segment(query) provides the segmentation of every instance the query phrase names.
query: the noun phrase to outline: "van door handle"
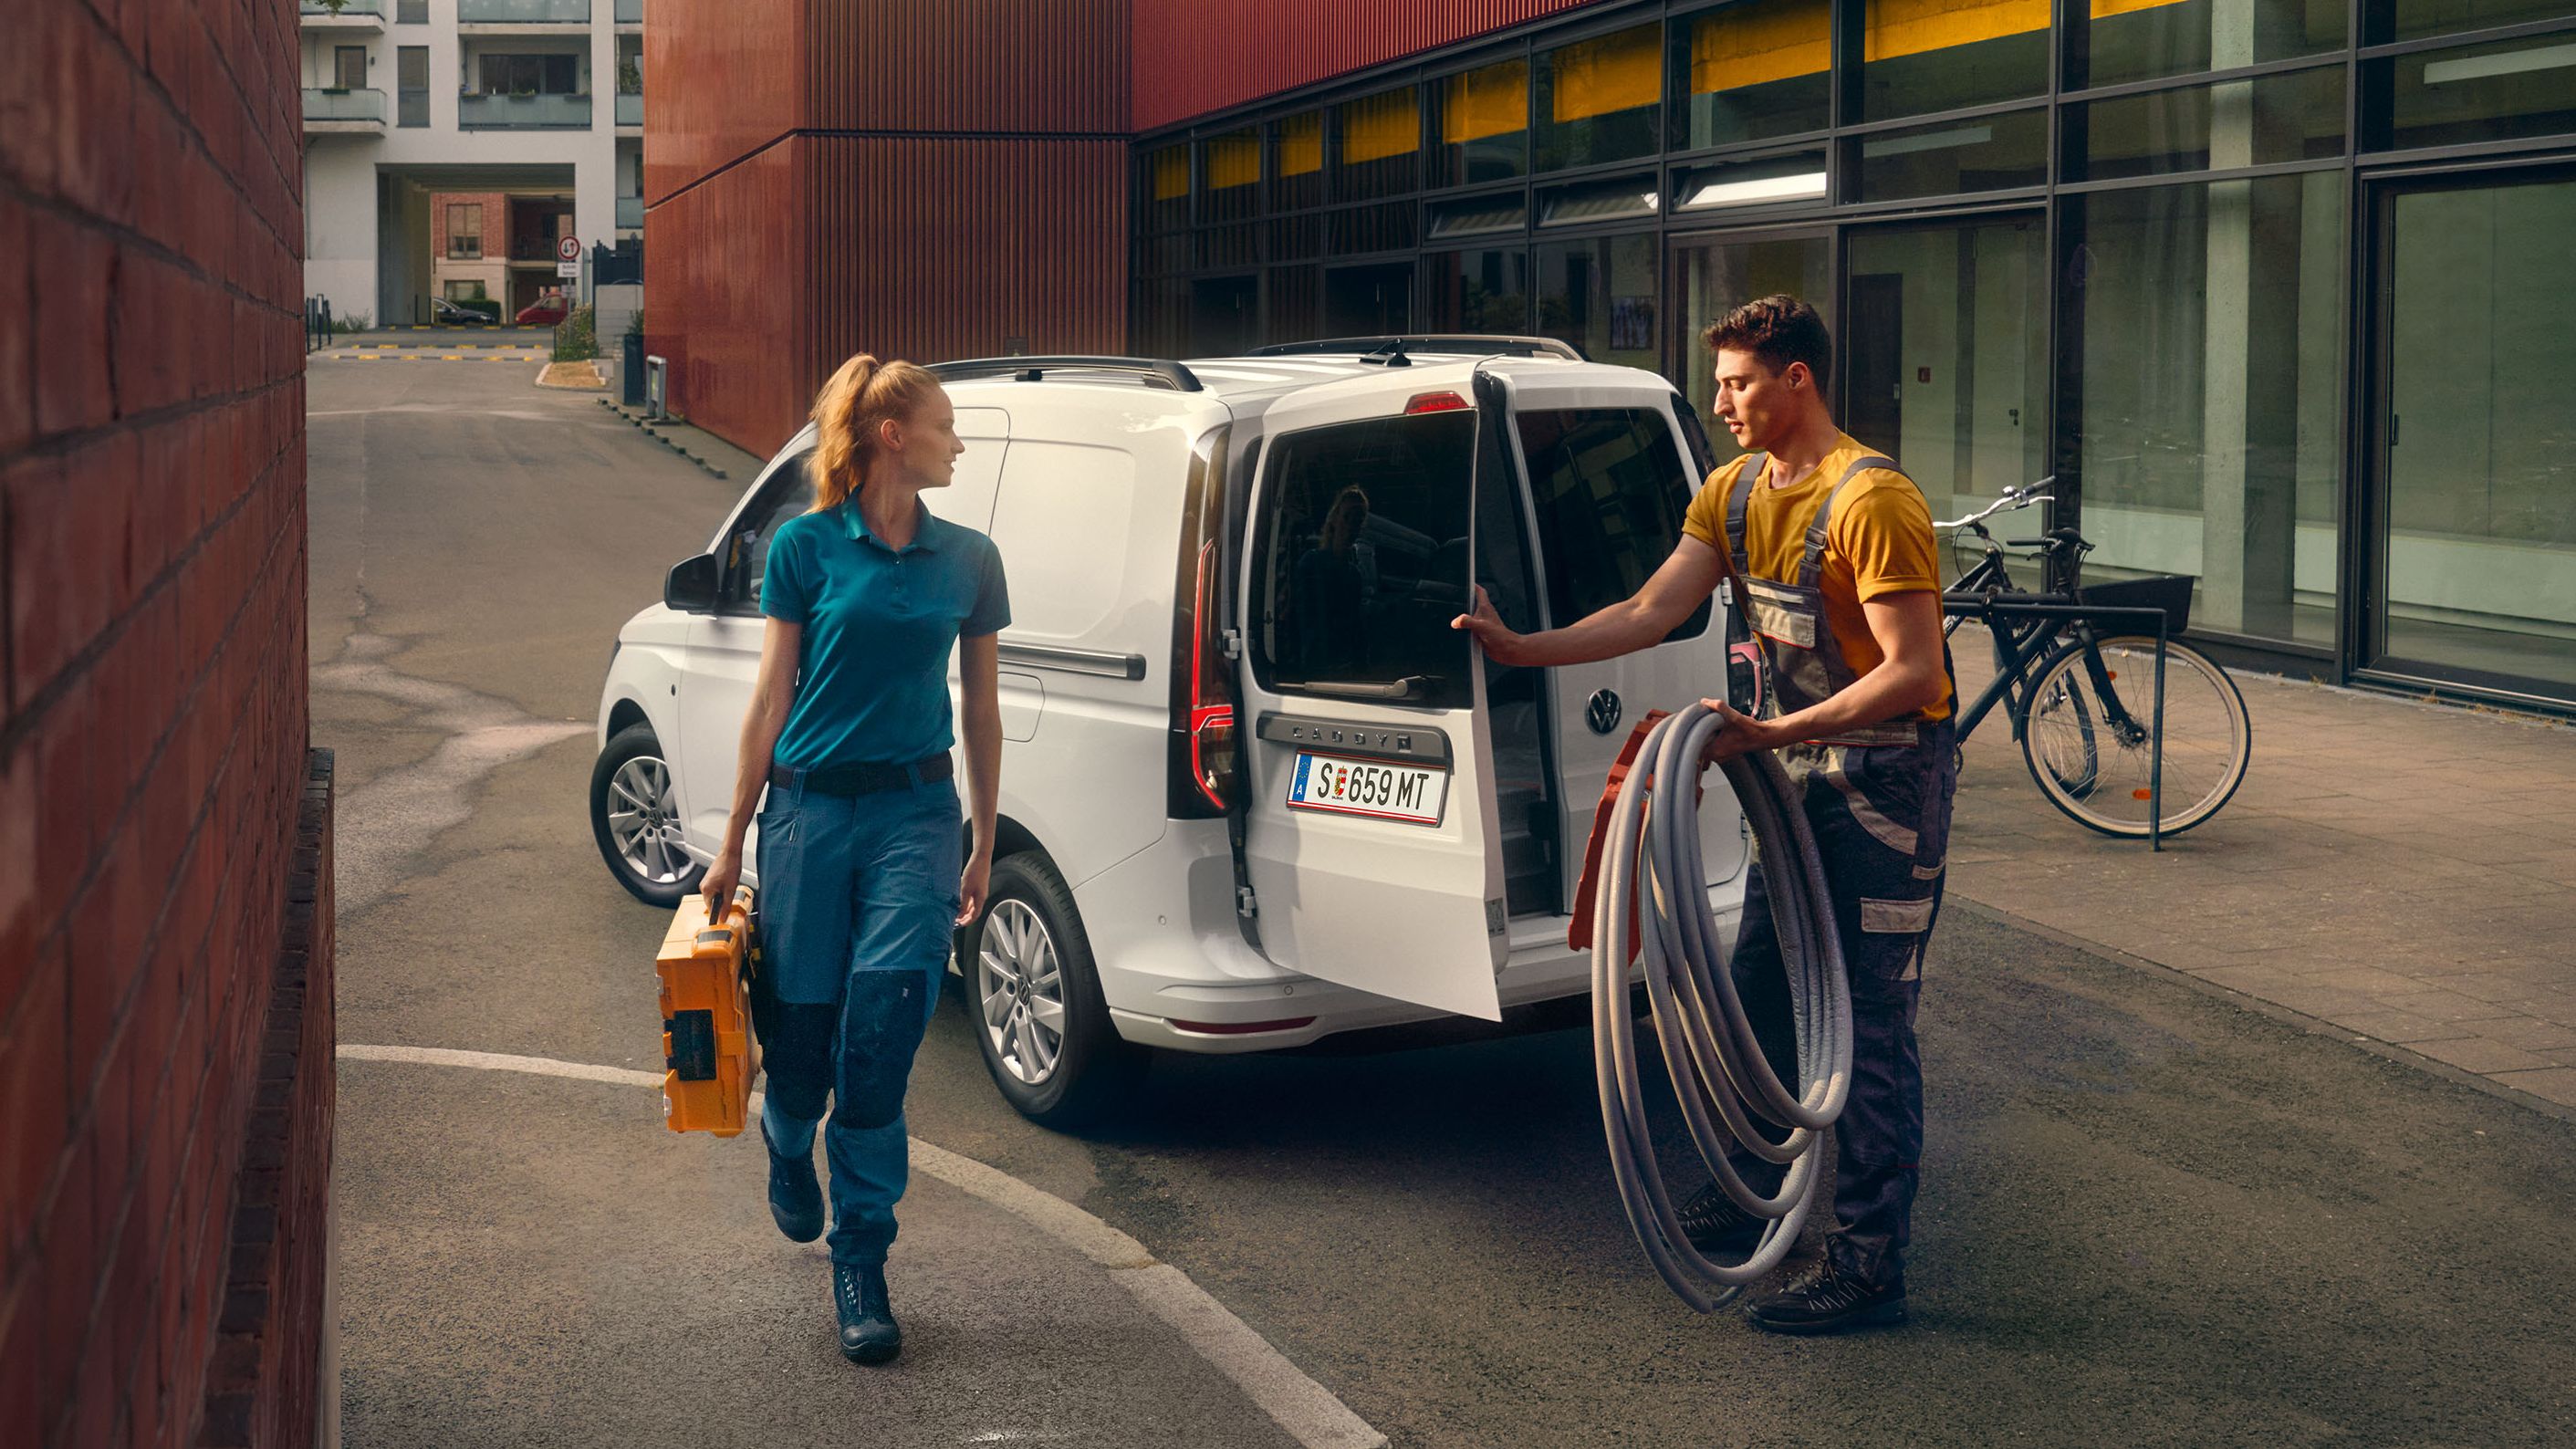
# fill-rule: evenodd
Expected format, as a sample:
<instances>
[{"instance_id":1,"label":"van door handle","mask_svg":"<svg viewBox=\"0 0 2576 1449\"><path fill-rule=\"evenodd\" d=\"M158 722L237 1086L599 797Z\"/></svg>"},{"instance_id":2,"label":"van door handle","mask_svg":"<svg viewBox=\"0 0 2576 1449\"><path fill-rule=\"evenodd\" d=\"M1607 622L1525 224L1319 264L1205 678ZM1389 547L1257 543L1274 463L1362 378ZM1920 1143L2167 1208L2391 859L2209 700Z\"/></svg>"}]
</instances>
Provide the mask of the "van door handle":
<instances>
[{"instance_id":1,"label":"van door handle","mask_svg":"<svg viewBox=\"0 0 2576 1449\"><path fill-rule=\"evenodd\" d=\"M1292 687L1315 693L1365 699L1409 700L1419 697L1431 679L1426 676L1409 676L1389 683L1371 683L1348 681L1308 681Z\"/></svg>"}]
</instances>

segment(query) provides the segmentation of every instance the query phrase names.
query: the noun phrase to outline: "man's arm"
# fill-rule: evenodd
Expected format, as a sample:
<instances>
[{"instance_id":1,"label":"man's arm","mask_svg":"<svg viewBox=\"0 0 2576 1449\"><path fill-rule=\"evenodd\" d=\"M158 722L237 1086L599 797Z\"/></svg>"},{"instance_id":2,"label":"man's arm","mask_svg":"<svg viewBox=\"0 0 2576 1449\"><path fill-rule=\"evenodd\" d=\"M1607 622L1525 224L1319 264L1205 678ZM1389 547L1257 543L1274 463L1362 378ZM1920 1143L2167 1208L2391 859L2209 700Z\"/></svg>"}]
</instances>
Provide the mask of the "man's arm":
<instances>
[{"instance_id":1,"label":"man's arm","mask_svg":"<svg viewBox=\"0 0 2576 1449\"><path fill-rule=\"evenodd\" d=\"M1634 595L1562 628L1533 634L1518 634L1503 624L1481 587L1476 590L1476 612L1453 619L1453 627L1471 632L1493 662L1518 666L1543 666L1581 663L1627 655L1658 643L1710 596L1722 575L1724 561L1713 547L1685 535L1667 560Z\"/></svg>"},{"instance_id":2,"label":"man's arm","mask_svg":"<svg viewBox=\"0 0 2576 1449\"><path fill-rule=\"evenodd\" d=\"M1862 607L1869 628L1884 657L1881 663L1851 685L1815 705L1768 722L1745 716L1719 698L1702 701L1726 719L1725 729L1712 741L1707 755L1713 763L1760 748L1772 748L1836 735L1893 719L1941 703L1950 686L1943 655L1941 594L1936 590L1908 590L1865 600Z\"/></svg>"}]
</instances>

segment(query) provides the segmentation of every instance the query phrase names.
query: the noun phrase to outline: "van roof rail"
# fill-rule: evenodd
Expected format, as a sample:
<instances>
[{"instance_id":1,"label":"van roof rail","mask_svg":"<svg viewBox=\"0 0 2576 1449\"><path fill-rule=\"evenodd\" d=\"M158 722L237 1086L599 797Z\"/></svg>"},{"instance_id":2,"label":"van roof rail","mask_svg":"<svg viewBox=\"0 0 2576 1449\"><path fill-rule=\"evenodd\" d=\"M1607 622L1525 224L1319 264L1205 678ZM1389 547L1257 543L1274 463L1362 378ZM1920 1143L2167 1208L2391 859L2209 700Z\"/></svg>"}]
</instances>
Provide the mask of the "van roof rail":
<instances>
[{"instance_id":1,"label":"van roof rail","mask_svg":"<svg viewBox=\"0 0 2576 1449\"><path fill-rule=\"evenodd\" d=\"M1556 338L1493 334L1454 334L1398 335L1389 334L1279 343L1249 349L1244 355L1258 357L1354 352L1362 354L1420 352L1526 356L1552 356L1579 361L1588 360L1578 347Z\"/></svg>"},{"instance_id":2,"label":"van roof rail","mask_svg":"<svg viewBox=\"0 0 2576 1449\"><path fill-rule=\"evenodd\" d=\"M1049 370L1101 371L1130 373L1151 384L1182 392L1204 392L1203 384L1184 364L1169 360L1113 356L1054 355L1050 356L1017 356L961 360L928 364L926 369L945 381L1006 375L1023 382L1040 382Z\"/></svg>"}]
</instances>

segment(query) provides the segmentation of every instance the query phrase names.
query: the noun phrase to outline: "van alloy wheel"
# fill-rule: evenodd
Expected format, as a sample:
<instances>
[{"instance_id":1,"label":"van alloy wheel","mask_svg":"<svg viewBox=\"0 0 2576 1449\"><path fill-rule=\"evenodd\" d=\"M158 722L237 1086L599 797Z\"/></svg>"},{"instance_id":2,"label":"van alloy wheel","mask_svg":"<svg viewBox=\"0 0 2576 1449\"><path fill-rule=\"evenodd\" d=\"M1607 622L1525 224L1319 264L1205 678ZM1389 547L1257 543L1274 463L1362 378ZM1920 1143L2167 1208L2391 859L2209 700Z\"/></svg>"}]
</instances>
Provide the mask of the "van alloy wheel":
<instances>
[{"instance_id":1,"label":"van alloy wheel","mask_svg":"<svg viewBox=\"0 0 2576 1449\"><path fill-rule=\"evenodd\" d=\"M1038 913L1019 899L1003 899L994 904L982 932L975 982L985 1031L996 1058L1019 1080L1033 1086L1046 1082L1055 1070L1062 1051L1065 1022L1063 979L1055 943Z\"/></svg>"},{"instance_id":2,"label":"van alloy wheel","mask_svg":"<svg viewBox=\"0 0 2576 1449\"><path fill-rule=\"evenodd\" d=\"M608 829L623 862L640 879L660 886L676 883L694 864L682 844L682 830L667 765L659 758L639 754L620 765L609 782Z\"/></svg>"}]
</instances>

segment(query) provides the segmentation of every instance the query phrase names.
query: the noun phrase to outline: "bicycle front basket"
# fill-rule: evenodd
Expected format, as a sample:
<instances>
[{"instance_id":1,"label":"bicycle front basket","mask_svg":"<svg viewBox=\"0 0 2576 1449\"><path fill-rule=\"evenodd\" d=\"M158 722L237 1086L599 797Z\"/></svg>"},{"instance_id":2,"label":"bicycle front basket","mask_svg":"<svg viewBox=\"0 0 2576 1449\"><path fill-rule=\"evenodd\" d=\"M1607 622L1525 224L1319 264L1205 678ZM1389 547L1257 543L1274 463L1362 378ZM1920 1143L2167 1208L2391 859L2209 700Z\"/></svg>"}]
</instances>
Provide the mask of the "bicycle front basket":
<instances>
[{"instance_id":1,"label":"bicycle front basket","mask_svg":"<svg viewBox=\"0 0 2576 1449\"><path fill-rule=\"evenodd\" d=\"M2108 607L2161 609L2168 617L2168 636L2180 636L2187 628L2196 576L2169 574L2106 582L2085 586L2077 592L2082 603ZM2102 627L2111 631L2130 626L2130 620L2105 620Z\"/></svg>"}]
</instances>

